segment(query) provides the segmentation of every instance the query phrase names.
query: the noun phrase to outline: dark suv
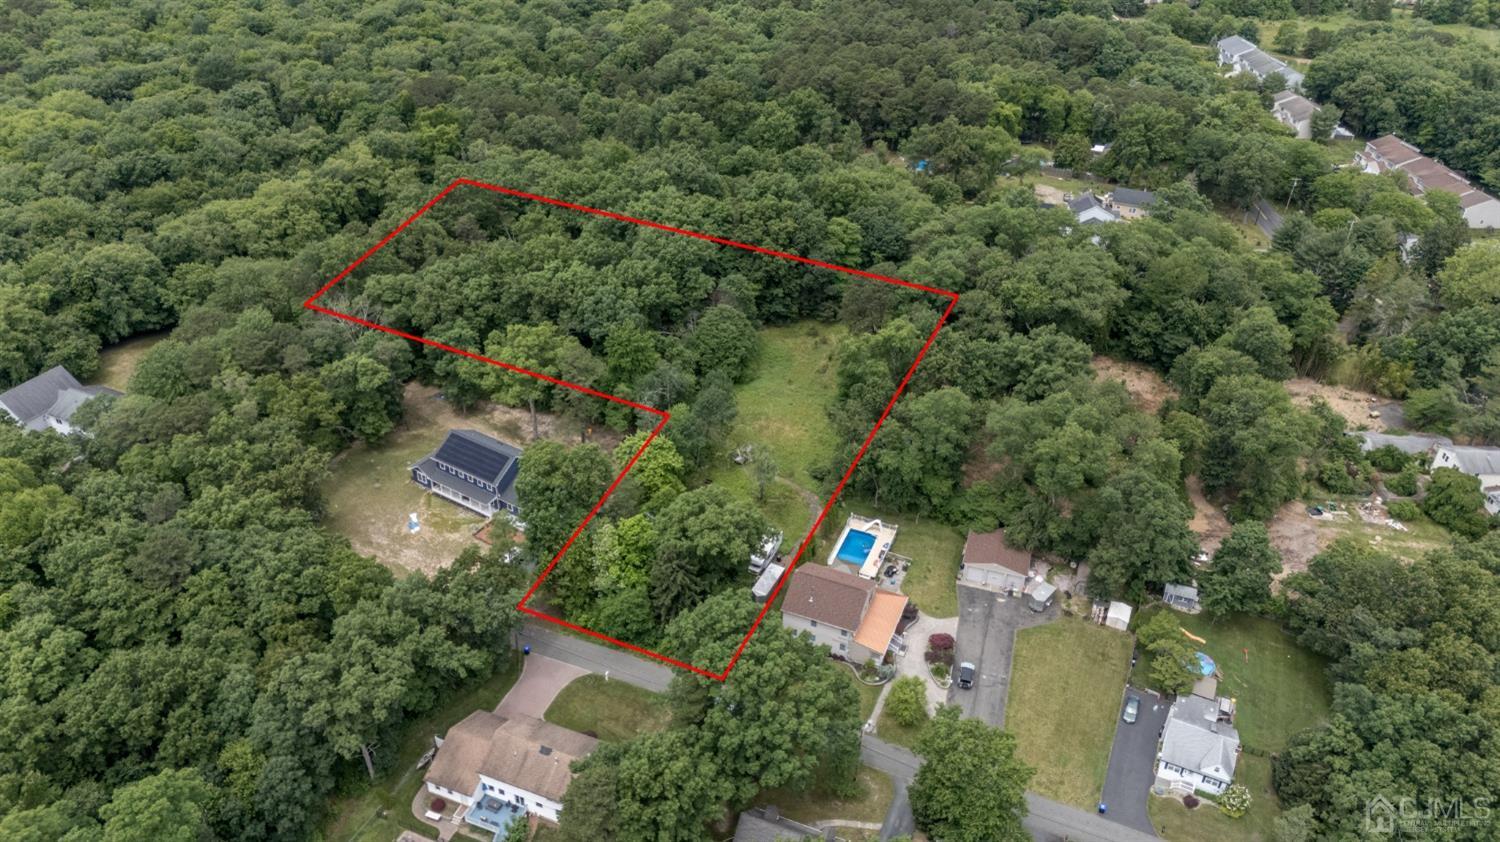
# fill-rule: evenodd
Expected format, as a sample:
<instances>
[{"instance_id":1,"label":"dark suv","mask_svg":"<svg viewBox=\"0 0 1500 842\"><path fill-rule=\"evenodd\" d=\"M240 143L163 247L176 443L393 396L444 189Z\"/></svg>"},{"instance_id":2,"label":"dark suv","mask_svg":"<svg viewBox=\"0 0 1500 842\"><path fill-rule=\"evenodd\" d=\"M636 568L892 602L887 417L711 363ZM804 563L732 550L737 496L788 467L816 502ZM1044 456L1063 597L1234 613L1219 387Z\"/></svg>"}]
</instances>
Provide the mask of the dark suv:
<instances>
[{"instance_id":1,"label":"dark suv","mask_svg":"<svg viewBox=\"0 0 1500 842\"><path fill-rule=\"evenodd\" d=\"M957 681L959 689L967 689L972 688L975 671L975 665L969 662L964 662L960 664Z\"/></svg>"}]
</instances>

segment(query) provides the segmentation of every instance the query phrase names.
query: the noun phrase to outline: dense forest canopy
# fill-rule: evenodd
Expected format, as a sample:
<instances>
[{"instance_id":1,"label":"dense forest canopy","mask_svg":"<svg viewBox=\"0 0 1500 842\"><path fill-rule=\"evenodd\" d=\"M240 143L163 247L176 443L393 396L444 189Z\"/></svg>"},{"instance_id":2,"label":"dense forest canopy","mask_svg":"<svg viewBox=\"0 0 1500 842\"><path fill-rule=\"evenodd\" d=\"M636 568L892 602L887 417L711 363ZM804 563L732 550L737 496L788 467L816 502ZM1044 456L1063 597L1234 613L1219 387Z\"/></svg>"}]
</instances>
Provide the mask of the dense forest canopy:
<instances>
[{"instance_id":1,"label":"dense forest canopy","mask_svg":"<svg viewBox=\"0 0 1500 842\"><path fill-rule=\"evenodd\" d=\"M107 5L21 0L0 14L0 389L59 364L88 380L104 347L143 332L171 330L142 360L124 397L94 401L77 418L87 437L0 431L0 833L4 839L136 839L163 803L183 819L180 838L303 839L314 834L330 793L362 774L361 752L504 660L527 567L471 550L438 574L396 577L323 527L320 484L335 453L386 438L400 421L405 383L435 384L460 409L491 400L637 436L616 449L535 443L518 482L528 504L526 562L546 561L638 443L643 420L626 409L302 311L300 302L458 176L483 180L958 291L954 315L849 485L849 493L960 526L1005 527L1025 548L1091 564L1093 595L1137 597L1189 574L1196 549L1183 482L1192 475L1240 521L1261 520L1309 488L1350 495L1417 466L1362 454L1330 409L1294 405L1281 382L1295 375L1335 378L1407 401L1412 424L1481 444L1500 440L1500 263L1492 240L1473 242L1450 198L1412 198L1396 179L1334 170L1335 151L1294 137L1266 111L1273 88L1219 73L1206 44L1306 10L1271 3L921 2L720 3L130 2ZM749 618L730 584L768 527L755 508L702 481L735 416L734 388L754 370L760 326L807 320L843 323L828 411L840 445L812 474L825 493L842 473L941 313L931 296L465 189L422 218L330 295L331 307L664 408L674 419L558 573L547 596L572 619L718 669ZM1317 602L1381 606L1375 585L1341 580L1353 557L1343 552L1292 581L1292 627L1332 659L1341 686L1335 726L1301 737L1276 769L1286 802L1312 804L1330 834L1355 826L1356 793L1402 787L1421 758L1436 756L1434 779L1470 792L1494 786L1468 759L1495 750L1494 637L1427 606L1418 619L1387 617L1346 645ZM824 657L770 623L747 651L738 685L678 679L673 729L591 758L570 798L568 838L687 838L764 787L847 784L855 758L854 708ZM1309 89L1361 133L1398 131L1492 188L1500 187L1500 58L1475 42L1404 22L1369 22L1305 36ZM1058 166L1159 190L1151 218L1102 230L1040 203L1026 184L1042 144ZM1146 414L1117 385L1092 382L1095 353L1137 361L1168 377L1178 397ZM1468 476L1438 476L1431 519L1476 540L1491 530ZM763 722L740 734L719 707L775 696L807 701L794 745ZM1427 563L1489 604L1496 593L1493 537ZM1270 249L1252 250L1225 216L1264 198L1289 216ZM1427 703L1463 732L1429 744L1420 721L1386 737L1380 719ZM1396 679L1404 662L1438 662L1445 647L1462 649L1474 669L1420 686ZM1342 750L1384 773L1323 775L1317 758ZM664 760L687 753L720 760L668 769L671 793L656 784ZM1367 757L1382 738L1401 745L1400 763ZM714 753L743 738L764 754Z\"/></svg>"}]
</instances>

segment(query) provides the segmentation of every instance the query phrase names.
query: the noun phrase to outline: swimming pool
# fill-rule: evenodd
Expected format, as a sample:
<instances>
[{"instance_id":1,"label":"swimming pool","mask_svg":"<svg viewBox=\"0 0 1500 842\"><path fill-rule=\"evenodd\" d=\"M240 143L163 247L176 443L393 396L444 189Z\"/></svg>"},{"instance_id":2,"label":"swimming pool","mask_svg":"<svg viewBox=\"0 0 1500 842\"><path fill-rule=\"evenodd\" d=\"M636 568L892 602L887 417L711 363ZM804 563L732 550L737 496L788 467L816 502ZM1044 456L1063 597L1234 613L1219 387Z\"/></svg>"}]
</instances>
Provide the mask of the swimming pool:
<instances>
[{"instance_id":1,"label":"swimming pool","mask_svg":"<svg viewBox=\"0 0 1500 842\"><path fill-rule=\"evenodd\" d=\"M1195 652L1200 674L1205 677L1215 675L1216 667L1214 660L1204 652Z\"/></svg>"},{"instance_id":2,"label":"swimming pool","mask_svg":"<svg viewBox=\"0 0 1500 842\"><path fill-rule=\"evenodd\" d=\"M838 549L836 556L839 561L857 565L862 565L868 557L876 541L876 536L872 533L850 528Z\"/></svg>"}]
</instances>

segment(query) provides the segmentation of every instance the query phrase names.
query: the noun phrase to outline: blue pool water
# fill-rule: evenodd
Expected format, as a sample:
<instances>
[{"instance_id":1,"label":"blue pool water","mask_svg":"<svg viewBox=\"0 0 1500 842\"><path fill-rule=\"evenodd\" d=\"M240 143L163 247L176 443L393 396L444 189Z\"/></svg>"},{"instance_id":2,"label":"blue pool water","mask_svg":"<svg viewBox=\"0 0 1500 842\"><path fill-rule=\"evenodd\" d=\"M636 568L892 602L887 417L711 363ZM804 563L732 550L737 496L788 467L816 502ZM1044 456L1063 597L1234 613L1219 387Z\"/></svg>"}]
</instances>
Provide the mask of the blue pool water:
<instances>
[{"instance_id":1,"label":"blue pool water","mask_svg":"<svg viewBox=\"0 0 1500 842\"><path fill-rule=\"evenodd\" d=\"M1200 651L1196 653L1200 673L1204 676L1210 676L1214 674L1216 668L1215 663L1212 658L1205 653Z\"/></svg>"},{"instance_id":2,"label":"blue pool water","mask_svg":"<svg viewBox=\"0 0 1500 842\"><path fill-rule=\"evenodd\" d=\"M874 534L859 530L850 529L837 552L837 559L843 562L859 565L864 563L875 543L876 538Z\"/></svg>"}]
</instances>

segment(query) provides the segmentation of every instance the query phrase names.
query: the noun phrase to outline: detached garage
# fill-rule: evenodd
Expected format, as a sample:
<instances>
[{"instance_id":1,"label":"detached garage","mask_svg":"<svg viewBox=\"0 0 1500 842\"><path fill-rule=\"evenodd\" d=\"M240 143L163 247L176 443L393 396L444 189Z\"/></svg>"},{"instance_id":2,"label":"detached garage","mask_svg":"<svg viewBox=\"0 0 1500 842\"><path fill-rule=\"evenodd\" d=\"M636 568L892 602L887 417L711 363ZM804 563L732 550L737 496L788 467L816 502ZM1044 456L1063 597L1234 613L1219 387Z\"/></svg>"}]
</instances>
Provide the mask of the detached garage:
<instances>
[{"instance_id":1,"label":"detached garage","mask_svg":"<svg viewBox=\"0 0 1500 842\"><path fill-rule=\"evenodd\" d=\"M959 579L964 583L997 591L1023 591L1031 571L1031 553L1010 547L1006 542L1004 529L984 533L970 532L965 543Z\"/></svg>"}]
</instances>

